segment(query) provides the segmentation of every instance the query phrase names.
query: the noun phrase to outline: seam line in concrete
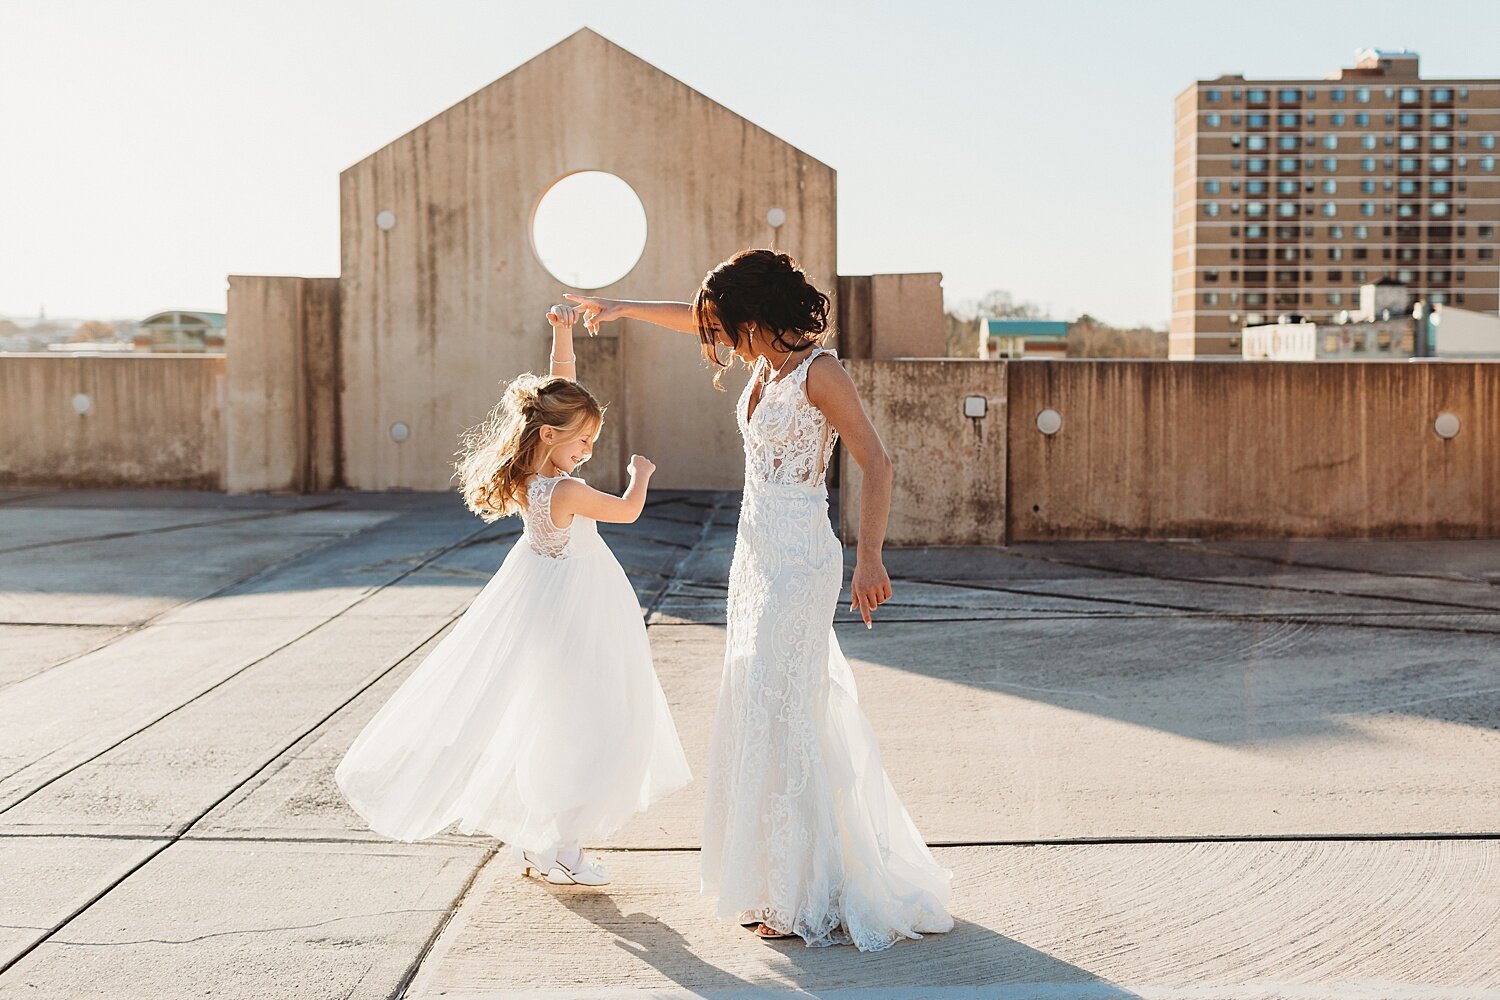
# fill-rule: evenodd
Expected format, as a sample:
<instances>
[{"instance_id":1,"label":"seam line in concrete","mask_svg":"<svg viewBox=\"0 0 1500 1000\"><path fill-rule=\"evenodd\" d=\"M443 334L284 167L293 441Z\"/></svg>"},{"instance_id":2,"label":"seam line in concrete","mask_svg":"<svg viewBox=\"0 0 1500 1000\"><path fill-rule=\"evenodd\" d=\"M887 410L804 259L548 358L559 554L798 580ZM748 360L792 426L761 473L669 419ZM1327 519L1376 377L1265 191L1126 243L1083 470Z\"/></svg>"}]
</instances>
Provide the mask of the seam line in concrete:
<instances>
[{"instance_id":1,"label":"seam line in concrete","mask_svg":"<svg viewBox=\"0 0 1500 1000\"><path fill-rule=\"evenodd\" d=\"M83 760L50 777L0 809L0 814L4 814L64 777L94 761L238 677L252 668L336 621L346 613L466 542L484 532L488 525L469 532L457 542L434 549L424 558L386 582L371 589L332 616L293 637L286 642L236 669L213 684ZM28 764L4 777L12 777ZM118 641L124 636L116 636L113 641Z\"/></svg>"},{"instance_id":2,"label":"seam line in concrete","mask_svg":"<svg viewBox=\"0 0 1500 1000\"><path fill-rule=\"evenodd\" d=\"M413 655L460 616L462 612L448 618L442 625L398 657L332 709L240 779L173 833L158 847L43 934L19 951L0 967L0 977L95 904L172 846L180 842L194 826L365 692ZM447 551L446 547L430 557L435 559ZM379 589L399 581L400 577Z\"/></svg>"},{"instance_id":3,"label":"seam line in concrete","mask_svg":"<svg viewBox=\"0 0 1500 1000\"><path fill-rule=\"evenodd\" d=\"M77 544L90 544L96 542L206 528L218 527L223 525L291 516L314 511L320 511L342 506L340 503L332 502L285 511L258 512L251 514L201 521L189 524L172 525L82 537L40 542L0 549L0 555Z\"/></svg>"}]
</instances>

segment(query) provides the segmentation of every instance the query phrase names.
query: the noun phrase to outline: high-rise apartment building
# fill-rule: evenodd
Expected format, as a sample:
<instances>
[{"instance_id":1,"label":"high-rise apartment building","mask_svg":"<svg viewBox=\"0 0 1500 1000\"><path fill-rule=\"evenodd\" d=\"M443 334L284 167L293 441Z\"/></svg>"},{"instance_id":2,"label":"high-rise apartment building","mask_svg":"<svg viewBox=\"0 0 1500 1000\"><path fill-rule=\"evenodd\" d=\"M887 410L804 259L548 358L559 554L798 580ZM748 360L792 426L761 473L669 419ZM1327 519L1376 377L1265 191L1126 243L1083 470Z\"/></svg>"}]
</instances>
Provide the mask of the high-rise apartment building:
<instances>
[{"instance_id":1,"label":"high-rise apartment building","mask_svg":"<svg viewBox=\"0 0 1500 1000\"><path fill-rule=\"evenodd\" d=\"M1240 329L1293 316L1326 323L1358 307L1360 286L1386 278L1401 281L1416 299L1493 313L1500 311L1500 262L1496 258L1496 230L1500 223L1500 79L1422 80L1416 53L1367 50L1357 53L1355 65L1321 80L1254 81L1230 75L1192 84L1176 97L1173 300L1169 355L1173 358L1240 356Z\"/></svg>"}]
</instances>

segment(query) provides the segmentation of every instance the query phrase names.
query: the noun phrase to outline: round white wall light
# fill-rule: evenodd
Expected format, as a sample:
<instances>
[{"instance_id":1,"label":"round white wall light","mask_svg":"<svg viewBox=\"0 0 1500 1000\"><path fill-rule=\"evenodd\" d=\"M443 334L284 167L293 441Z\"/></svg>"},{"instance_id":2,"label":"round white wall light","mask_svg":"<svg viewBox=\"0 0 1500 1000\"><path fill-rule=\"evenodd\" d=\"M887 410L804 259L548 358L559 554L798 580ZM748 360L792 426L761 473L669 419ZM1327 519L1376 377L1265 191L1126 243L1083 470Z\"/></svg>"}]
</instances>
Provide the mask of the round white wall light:
<instances>
[{"instance_id":1,"label":"round white wall light","mask_svg":"<svg viewBox=\"0 0 1500 1000\"><path fill-rule=\"evenodd\" d=\"M1456 436L1460 429L1460 421L1457 415L1451 412L1441 412L1435 420L1433 426L1435 433L1442 438L1450 439Z\"/></svg>"},{"instance_id":2,"label":"round white wall light","mask_svg":"<svg viewBox=\"0 0 1500 1000\"><path fill-rule=\"evenodd\" d=\"M74 395L71 401L71 405L74 412L80 415L84 414L90 411L92 407L91 397L85 393L79 393Z\"/></svg>"},{"instance_id":3,"label":"round white wall light","mask_svg":"<svg viewBox=\"0 0 1500 1000\"><path fill-rule=\"evenodd\" d=\"M392 440L397 443L402 443L409 439L410 431L409 427L405 422L397 421L392 424L389 429L389 434Z\"/></svg>"},{"instance_id":4,"label":"round white wall light","mask_svg":"<svg viewBox=\"0 0 1500 1000\"><path fill-rule=\"evenodd\" d=\"M782 209L778 207L773 207L767 213L766 217L768 224L774 228L779 228L786 222L787 216L786 212Z\"/></svg>"},{"instance_id":5,"label":"round white wall light","mask_svg":"<svg viewBox=\"0 0 1500 1000\"><path fill-rule=\"evenodd\" d=\"M382 230L388 231L392 229L396 222L394 213L388 210L382 210L376 216L376 225Z\"/></svg>"},{"instance_id":6,"label":"round white wall light","mask_svg":"<svg viewBox=\"0 0 1500 1000\"><path fill-rule=\"evenodd\" d=\"M1039 431L1048 436L1055 435L1061 429L1062 419L1058 411L1048 408L1039 412L1036 419L1036 425Z\"/></svg>"}]
</instances>

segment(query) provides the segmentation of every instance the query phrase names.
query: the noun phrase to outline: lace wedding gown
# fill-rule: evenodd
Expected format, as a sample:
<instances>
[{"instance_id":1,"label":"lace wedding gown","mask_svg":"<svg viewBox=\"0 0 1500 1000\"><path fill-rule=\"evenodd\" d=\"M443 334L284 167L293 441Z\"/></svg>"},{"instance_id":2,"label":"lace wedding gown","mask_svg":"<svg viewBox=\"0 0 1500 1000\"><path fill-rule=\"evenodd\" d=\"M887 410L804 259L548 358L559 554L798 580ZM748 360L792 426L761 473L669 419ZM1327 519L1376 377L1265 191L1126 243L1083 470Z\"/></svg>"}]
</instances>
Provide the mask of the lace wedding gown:
<instances>
[{"instance_id":1,"label":"lace wedding gown","mask_svg":"<svg viewBox=\"0 0 1500 1000\"><path fill-rule=\"evenodd\" d=\"M765 358L758 359L737 408L745 450L746 478L728 592L726 654L711 747L702 861L704 892L717 890L717 914L724 919L761 920L782 933L796 933L811 947L850 942L862 950L880 950L903 938L952 929L948 907L951 873L936 863L884 772L873 730L858 704L854 678L831 627L844 574L841 544L831 529L824 475L837 433L804 392L808 367L822 349L816 349L791 372L765 386L753 415L745 415L752 388L764 373Z\"/></svg>"},{"instance_id":2,"label":"lace wedding gown","mask_svg":"<svg viewBox=\"0 0 1500 1000\"><path fill-rule=\"evenodd\" d=\"M534 477L528 483L523 535L452 629L364 727L335 771L336 783L352 806L376 832L405 842L429 837L455 824L464 835L481 831L540 855L572 843L597 845L635 812L690 781L690 772L654 668L637 594L592 520L577 514L564 529L551 521L551 494L563 477Z\"/></svg>"}]
</instances>

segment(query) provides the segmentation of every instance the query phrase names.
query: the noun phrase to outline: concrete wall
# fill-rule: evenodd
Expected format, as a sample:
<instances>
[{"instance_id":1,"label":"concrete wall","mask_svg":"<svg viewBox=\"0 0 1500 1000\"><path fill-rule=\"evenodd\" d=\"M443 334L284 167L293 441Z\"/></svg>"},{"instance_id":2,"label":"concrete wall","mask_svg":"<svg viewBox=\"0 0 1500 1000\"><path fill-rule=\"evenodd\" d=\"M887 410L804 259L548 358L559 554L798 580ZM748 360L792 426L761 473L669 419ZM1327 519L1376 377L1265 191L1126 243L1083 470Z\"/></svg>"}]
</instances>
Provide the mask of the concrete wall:
<instances>
[{"instance_id":1,"label":"concrete wall","mask_svg":"<svg viewBox=\"0 0 1500 1000\"><path fill-rule=\"evenodd\" d=\"M1010 365L1009 539L1164 537L1464 537L1500 535L1500 365L1494 363L1038 361ZM1061 413L1062 430L1050 438L1035 429L1036 414L1048 406ZM1434 433L1433 420L1444 410L1458 415L1462 430L1448 441Z\"/></svg>"},{"instance_id":2,"label":"concrete wall","mask_svg":"<svg viewBox=\"0 0 1500 1000\"><path fill-rule=\"evenodd\" d=\"M228 360L227 487L230 492L273 491L312 492L341 486L339 427L339 281L335 278L230 276L227 321Z\"/></svg>"},{"instance_id":3,"label":"concrete wall","mask_svg":"<svg viewBox=\"0 0 1500 1000\"><path fill-rule=\"evenodd\" d=\"M840 356L845 358L886 360L902 357L943 357L946 353L946 321L940 272L922 273L839 276L838 319Z\"/></svg>"},{"instance_id":4,"label":"concrete wall","mask_svg":"<svg viewBox=\"0 0 1500 1000\"><path fill-rule=\"evenodd\" d=\"M892 546L982 544L1004 544L1006 525L1005 473L1007 441L1006 364L953 359L949 361L851 361L846 366L896 468L893 506L886 542ZM857 538L862 478L858 465L841 445L840 521L844 540L852 544ZM987 414L982 420L964 417L963 400L972 394L987 399Z\"/></svg>"},{"instance_id":5,"label":"concrete wall","mask_svg":"<svg viewBox=\"0 0 1500 1000\"><path fill-rule=\"evenodd\" d=\"M710 267L741 248L773 245L792 253L826 291L835 292L835 175L833 170L586 28L346 170L341 176L344 477L357 488L446 488L458 434L481 418L498 397L500 384L524 370L546 370L550 334L543 313L568 290L545 270L531 247L530 223L538 201L555 182L578 170L607 170L629 183L644 204L649 231L643 255L628 276L596 293L615 298L688 299ZM713 390L694 338L626 321L605 329L621 343L596 357L580 357L579 378L585 385L612 384L613 404L600 446L617 454L642 451L659 465L653 483L662 487L735 488L742 482L741 450L732 410L739 379L726 379L728 395ZM599 486L618 487L623 469L606 467L602 452L585 474ZM395 420L409 424L412 437L399 445L386 432ZM776 206L788 216L778 231L770 228L766 212ZM394 227L382 231L375 220L382 211L394 213Z\"/></svg>"},{"instance_id":6,"label":"concrete wall","mask_svg":"<svg viewBox=\"0 0 1500 1000\"><path fill-rule=\"evenodd\" d=\"M224 489L224 427L225 361L224 356L167 354L82 356L0 354L0 425L7 429L0 437L0 487L131 487ZM81 414L74 409L74 399L86 395L89 408Z\"/></svg>"}]
</instances>

